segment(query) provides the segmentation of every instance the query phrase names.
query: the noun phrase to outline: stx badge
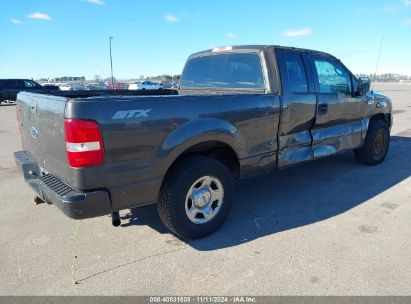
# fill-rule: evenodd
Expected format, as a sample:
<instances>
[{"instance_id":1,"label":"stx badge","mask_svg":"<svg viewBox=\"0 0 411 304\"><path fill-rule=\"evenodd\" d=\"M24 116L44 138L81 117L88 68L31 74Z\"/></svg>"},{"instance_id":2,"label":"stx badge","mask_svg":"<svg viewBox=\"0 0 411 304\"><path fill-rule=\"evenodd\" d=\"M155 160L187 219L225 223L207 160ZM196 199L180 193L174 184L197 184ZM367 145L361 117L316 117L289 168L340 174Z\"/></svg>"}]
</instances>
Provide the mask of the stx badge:
<instances>
[{"instance_id":1,"label":"stx badge","mask_svg":"<svg viewBox=\"0 0 411 304\"><path fill-rule=\"evenodd\" d=\"M137 109L139 110L120 111L116 112L112 117L112 119L126 119L143 117L147 117L149 116L148 113L153 109Z\"/></svg>"}]
</instances>

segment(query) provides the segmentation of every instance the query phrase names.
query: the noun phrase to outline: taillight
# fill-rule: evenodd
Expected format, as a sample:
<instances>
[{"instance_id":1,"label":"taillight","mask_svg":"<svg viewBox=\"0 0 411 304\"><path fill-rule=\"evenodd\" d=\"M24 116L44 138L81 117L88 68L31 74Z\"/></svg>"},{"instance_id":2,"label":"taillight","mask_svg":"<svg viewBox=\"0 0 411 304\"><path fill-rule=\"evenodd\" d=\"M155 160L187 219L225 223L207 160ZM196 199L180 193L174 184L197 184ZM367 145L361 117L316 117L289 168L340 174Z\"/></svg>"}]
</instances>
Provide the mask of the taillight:
<instances>
[{"instance_id":1,"label":"taillight","mask_svg":"<svg viewBox=\"0 0 411 304\"><path fill-rule=\"evenodd\" d=\"M102 138L99 126L96 122L88 120L76 119L64 119L66 147L69 165L75 168L96 165L102 163L104 155L104 150Z\"/></svg>"}]
</instances>

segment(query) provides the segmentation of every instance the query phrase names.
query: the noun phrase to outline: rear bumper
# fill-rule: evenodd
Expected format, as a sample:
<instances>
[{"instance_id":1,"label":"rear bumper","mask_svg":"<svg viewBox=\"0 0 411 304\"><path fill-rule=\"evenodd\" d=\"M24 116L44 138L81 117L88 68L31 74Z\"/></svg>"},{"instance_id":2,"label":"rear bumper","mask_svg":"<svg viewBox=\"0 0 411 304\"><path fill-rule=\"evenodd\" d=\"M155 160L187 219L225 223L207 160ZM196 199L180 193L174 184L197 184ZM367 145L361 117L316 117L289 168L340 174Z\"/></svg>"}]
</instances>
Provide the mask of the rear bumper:
<instances>
[{"instance_id":1,"label":"rear bumper","mask_svg":"<svg viewBox=\"0 0 411 304\"><path fill-rule=\"evenodd\" d=\"M22 171L26 182L41 199L56 206L67 216L74 219L82 219L100 216L112 213L112 211L109 193L104 190L99 190L87 192L83 192L75 190L56 177L50 174L44 174L31 154L25 151L14 152L15 162Z\"/></svg>"}]
</instances>

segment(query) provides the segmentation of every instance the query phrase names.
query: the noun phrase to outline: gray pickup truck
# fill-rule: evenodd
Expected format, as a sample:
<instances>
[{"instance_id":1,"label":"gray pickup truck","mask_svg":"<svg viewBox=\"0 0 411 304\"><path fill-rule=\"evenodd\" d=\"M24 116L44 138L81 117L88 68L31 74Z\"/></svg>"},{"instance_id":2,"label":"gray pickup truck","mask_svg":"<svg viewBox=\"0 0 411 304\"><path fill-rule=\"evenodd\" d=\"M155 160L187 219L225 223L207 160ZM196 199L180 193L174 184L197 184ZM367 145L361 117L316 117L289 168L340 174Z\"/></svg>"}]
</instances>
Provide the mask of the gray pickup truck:
<instances>
[{"instance_id":1,"label":"gray pickup truck","mask_svg":"<svg viewBox=\"0 0 411 304\"><path fill-rule=\"evenodd\" d=\"M116 92L100 93L94 96L92 91L49 95L20 92L17 99L17 117L24 150L14 153L16 163L22 170L26 181L36 193L35 201L54 204L71 218L81 219L111 214L113 225L120 225L119 210L157 202L159 217L173 233L185 238L200 238L216 230L226 218L233 200L235 180L321 158L353 149L359 162L368 165L376 165L383 161L388 151L392 121L392 104L388 97L370 91L370 79L361 77L357 79L338 59L326 53L311 50L265 45L215 48L189 56L183 71L179 89L173 93L157 91L155 96L118 96Z\"/></svg>"}]
</instances>

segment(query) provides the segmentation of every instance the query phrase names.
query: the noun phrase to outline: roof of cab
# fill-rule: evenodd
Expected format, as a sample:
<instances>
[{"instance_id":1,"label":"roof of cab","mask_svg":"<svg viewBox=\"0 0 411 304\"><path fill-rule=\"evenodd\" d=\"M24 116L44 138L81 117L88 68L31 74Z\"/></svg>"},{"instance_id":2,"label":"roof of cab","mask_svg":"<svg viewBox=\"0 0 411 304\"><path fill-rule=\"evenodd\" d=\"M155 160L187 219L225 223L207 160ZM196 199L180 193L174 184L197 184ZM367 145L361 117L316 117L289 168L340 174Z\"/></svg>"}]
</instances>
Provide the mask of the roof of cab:
<instances>
[{"instance_id":1,"label":"roof of cab","mask_svg":"<svg viewBox=\"0 0 411 304\"><path fill-rule=\"evenodd\" d=\"M331 54L315 50L286 46L276 45L240 45L236 46L224 46L206 50L192 54L189 58L190 59L197 57L205 56L205 55L221 53L232 51L257 52L262 51L265 49L269 48L294 50L306 52L315 52L315 53L333 57Z\"/></svg>"}]
</instances>

